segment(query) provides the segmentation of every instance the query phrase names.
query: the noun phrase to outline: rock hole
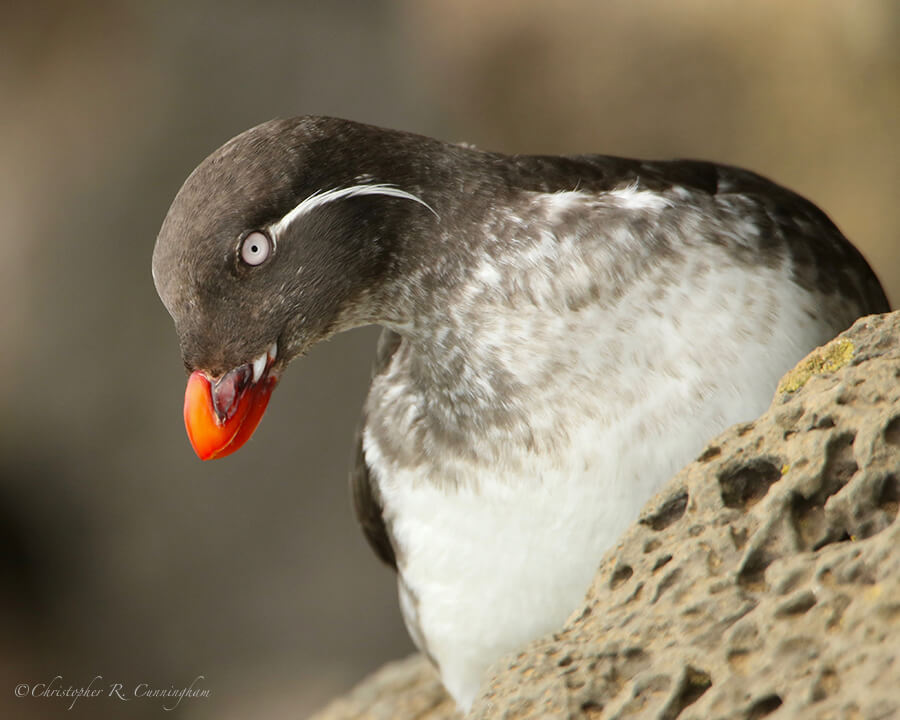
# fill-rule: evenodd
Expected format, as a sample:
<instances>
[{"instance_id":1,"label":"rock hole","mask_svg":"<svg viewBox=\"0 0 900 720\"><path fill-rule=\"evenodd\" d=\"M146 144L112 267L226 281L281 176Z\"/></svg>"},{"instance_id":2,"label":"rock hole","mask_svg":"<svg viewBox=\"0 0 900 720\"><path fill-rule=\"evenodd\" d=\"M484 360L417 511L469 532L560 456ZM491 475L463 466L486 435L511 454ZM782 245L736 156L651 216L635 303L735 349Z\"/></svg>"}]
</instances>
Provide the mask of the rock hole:
<instances>
[{"instance_id":1,"label":"rock hole","mask_svg":"<svg viewBox=\"0 0 900 720\"><path fill-rule=\"evenodd\" d=\"M638 647L628 647L623 651L624 662L621 667L621 673L625 679L630 679L638 673L648 669L651 665L651 657L642 649Z\"/></svg>"},{"instance_id":2,"label":"rock hole","mask_svg":"<svg viewBox=\"0 0 900 720\"><path fill-rule=\"evenodd\" d=\"M792 593L796 590L803 584L807 582L809 577L809 568L798 568L786 574L778 583L775 591L778 595L785 596Z\"/></svg>"},{"instance_id":3,"label":"rock hole","mask_svg":"<svg viewBox=\"0 0 900 720\"><path fill-rule=\"evenodd\" d=\"M875 493L875 511L858 523L855 528L854 539L864 539L874 536L889 526L896 520L900 506L900 482L897 475L891 473L880 478L877 484L877 489Z\"/></svg>"},{"instance_id":4,"label":"rock hole","mask_svg":"<svg viewBox=\"0 0 900 720\"><path fill-rule=\"evenodd\" d=\"M708 673L687 665L680 678L674 695L667 704L659 716L660 720L674 720L688 707L697 701L712 685L711 677Z\"/></svg>"},{"instance_id":5,"label":"rock hole","mask_svg":"<svg viewBox=\"0 0 900 720\"><path fill-rule=\"evenodd\" d=\"M746 555L741 565L737 578L738 583L747 590L752 591L763 591L766 587L765 572L772 560L762 548L755 548Z\"/></svg>"},{"instance_id":6,"label":"rock hole","mask_svg":"<svg viewBox=\"0 0 900 720\"><path fill-rule=\"evenodd\" d=\"M853 556L856 560L851 562L844 569L842 578L846 583L862 585L875 585L877 582L877 576L872 566L866 562L864 558L859 558L859 551L857 548L857 555Z\"/></svg>"},{"instance_id":7,"label":"rock hole","mask_svg":"<svg viewBox=\"0 0 900 720\"><path fill-rule=\"evenodd\" d=\"M853 446L856 435L855 431L839 434L829 439L825 449L826 460L823 472L823 491L827 490L829 496L835 493L847 483L858 470L858 466L853 455Z\"/></svg>"},{"instance_id":8,"label":"rock hole","mask_svg":"<svg viewBox=\"0 0 900 720\"><path fill-rule=\"evenodd\" d=\"M726 659L733 672L742 675L746 673L747 666L750 655L750 651L744 648L735 649L729 650L726 656Z\"/></svg>"},{"instance_id":9,"label":"rock hole","mask_svg":"<svg viewBox=\"0 0 900 720\"><path fill-rule=\"evenodd\" d=\"M624 564L626 565L618 565L611 576L609 584L610 589L616 589L626 582L633 574L633 570L630 565Z\"/></svg>"},{"instance_id":10,"label":"rock hole","mask_svg":"<svg viewBox=\"0 0 900 720\"><path fill-rule=\"evenodd\" d=\"M822 672L812 688L811 699L814 702L820 702L828 697L836 694L840 688L840 682L837 673L833 667L826 667Z\"/></svg>"},{"instance_id":11,"label":"rock hole","mask_svg":"<svg viewBox=\"0 0 900 720\"><path fill-rule=\"evenodd\" d=\"M651 604L655 603L678 579L681 573L681 568L676 567L661 580L652 599Z\"/></svg>"},{"instance_id":12,"label":"rock hole","mask_svg":"<svg viewBox=\"0 0 900 720\"><path fill-rule=\"evenodd\" d=\"M643 550L644 554L649 554L655 551L661 547L661 542L657 539L653 539L645 543Z\"/></svg>"},{"instance_id":13,"label":"rock hole","mask_svg":"<svg viewBox=\"0 0 900 720\"><path fill-rule=\"evenodd\" d=\"M877 503L878 507L890 516L892 522L897 516L900 509L900 481L896 475L890 474L885 477L878 498Z\"/></svg>"},{"instance_id":14,"label":"rock hole","mask_svg":"<svg viewBox=\"0 0 900 720\"><path fill-rule=\"evenodd\" d=\"M853 444L855 440L855 432L837 434L828 440L825 450L825 460L819 488L809 497L796 493L791 496L791 519L802 549L815 551L829 544L851 539L845 528L830 525L825 509L827 499L842 489L858 470L858 466L853 456Z\"/></svg>"},{"instance_id":15,"label":"rock hole","mask_svg":"<svg viewBox=\"0 0 900 720\"><path fill-rule=\"evenodd\" d=\"M667 564L672 560L672 555L667 554L659 557L656 561L653 567L651 572L654 573L658 570L663 567Z\"/></svg>"},{"instance_id":16,"label":"rock hole","mask_svg":"<svg viewBox=\"0 0 900 720\"><path fill-rule=\"evenodd\" d=\"M592 700L587 701L582 703L580 707L581 711L586 718L601 718L603 713L604 706Z\"/></svg>"},{"instance_id":17,"label":"rock hole","mask_svg":"<svg viewBox=\"0 0 900 720\"><path fill-rule=\"evenodd\" d=\"M839 594L826 606L832 611L826 621L826 632L835 632L840 631L844 613L851 603L851 599L846 594Z\"/></svg>"},{"instance_id":18,"label":"rock hole","mask_svg":"<svg viewBox=\"0 0 900 720\"><path fill-rule=\"evenodd\" d=\"M785 618L796 617L804 614L816 605L816 597L812 591L807 590L797 594L780 605L775 612L775 617L780 618Z\"/></svg>"},{"instance_id":19,"label":"rock hole","mask_svg":"<svg viewBox=\"0 0 900 720\"><path fill-rule=\"evenodd\" d=\"M745 546L749 536L749 532L747 528L734 528L732 525L729 529L729 533L736 550L741 551Z\"/></svg>"},{"instance_id":20,"label":"rock hole","mask_svg":"<svg viewBox=\"0 0 900 720\"><path fill-rule=\"evenodd\" d=\"M653 696L667 693L673 682L668 675L662 674L652 675L648 677L649 672L634 681L630 698L621 708L616 717L643 717L648 704L655 702ZM613 691L618 693L618 687Z\"/></svg>"},{"instance_id":21,"label":"rock hole","mask_svg":"<svg viewBox=\"0 0 900 720\"><path fill-rule=\"evenodd\" d=\"M835 403L840 406L851 404L856 398L856 393L847 388L843 388L835 398Z\"/></svg>"},{"instance_id":22,"label":"rock hole","mask_svg":"<svg viewBox=\"0 0 900 720\"><path fill-rule=\"evenodd\" d=\"M722 500L726 507L737 509L746 510L761 500L766 494L771 486L783 477L780 470L782 464L769 458L755 458L742 464L728 468L718 475Z\"/></svg>"},{"instance_id":23,"label":"rock hole","mask_svg":"<svg viewBox=\"0 0 900 720\"><path fill-rule=\"evenodd\" d=\"M749 708L746 715L747 720L758 720L769 715L781 706L783 702L780 696L773 693L753 702Z\"/></svg>"},{"instance_id":24,"label":"rock hole","mask_svg":"<svg viewBox=\"0 0 900 720\"><path fill-rule=\"evenodd\" d=\"M689 493L683 488L674 495L665 500L659 507L650 514L641 518L640 523L648 526L656 531L661 531L668 527L678 520L684 515L689 499Z\"/></svg>"},{"instance_id":25,"label":"rock hole","mask_svg":"<svg viewBox=\"0 0 900 720\"><path fill-rule=\"evenodd\" d=\"M572 655L568 654L561 658L558 662L558 667L566 667L572 664L573 660Z\"/></svg>"},{"instance_id":26,"label":"rock hole","mask_svg":"<svg viewBox=\"0 0 900 720\"><path fill-rule=\"evenodd\" d=\"M730 642L733 646L739 647L749 652L753 649L757 649L763 645L760 639L761 634L759 628L752 619L747 619L735 627L731 635Z\"/></svg>"},{"instance_id":27,"label":"rock hole","mask_svg":"<svg viewBox=\"0 0 900 720\"><path fill-rule=\"evenodd\" d=\"M816 548L826 535L824 507L812 499L807 499L797 492L791 495L790 505L791 521L800 540L800 549L807 550Z\"/></svg>"},{"instance_id":28,"label":"rock hole","mask_svg":"<svg viewBox=\"0 0 900 720\"><path fill-rule=\"evenodd\" d=\"M698 462L704 463L708 462L721 454L721 448L717 446L710 446L697 458Z\"/></svg>"},{"instance_id":29,"label":"rock hole","mask_svg":"<svg viewBox=\"0 0 900 720\"><path fill-rule=\"evenodd\" d=\"M777 413L775 418L776 424L787 432L796 432L795 426L798 420L803 416L805 409L799 402L788 406Z\"/></svg>"},{"instance_id":30,"label":"rock hole","mask_svg":"<svg viewBox=\"0 0 900 720\"><path fill-rule=\"evenodd\" d=\"M634 589L630 595L626 598L623 604L627 605L628 604L638 601L641 597L644 586L644 582L641 581L637 583Z\"/></svg>"},{"instance_id":31,"label":"rock hole","mask_svg":"<svg viewBox=\"0 0 900 720\"><path fill-rule=\"evenodd\" d=\"M812 546L811 550L815 552L830 544L852 541L851 535L846 530L834 529L822 538Z\"/></svg>"},{"instance_id":32,"label":"rock hole","mask_svg":"<svg viewBox=\"0 0 900 720\"><path fill-rule=\"evenodd\" d=\"M826 415L820 418L818 415L814 415L808 429L811 430L816 430L829 429L835 427L835 421L831 415Z\"/></svg>"},{"instance_id":33,"label":"rock hole","mask_svg":"<svg viewBox=\"0 0 900 720\"><path fill-rule=\"evenodd\" d=\"M754 429L754 423L747 423L740 425L737 429L737 433L739 437L744 437L748 433Z\"/></svg>"},{"instance_id":34,"label":"rock hole","mask_svg":"<svg viewBox=\"0 0 900 720\"><path fill-rule=\"evenodd\" d=\"M885 427L884 430L884 438L887 443L895 446L900 445L900 414L891 419Z\"/></svg>"},{"instance_id":35,"label":"rock hole","mask_svg":"<svg viewBox=\"0 0 900 720\"><path fill-rule=\"evenodd\" d=\"M708 574L712 576L718 575L721 569L722 563L721 556L713 548L708 548L706 556L706 565Z\"/></svg>"}]
</instances>

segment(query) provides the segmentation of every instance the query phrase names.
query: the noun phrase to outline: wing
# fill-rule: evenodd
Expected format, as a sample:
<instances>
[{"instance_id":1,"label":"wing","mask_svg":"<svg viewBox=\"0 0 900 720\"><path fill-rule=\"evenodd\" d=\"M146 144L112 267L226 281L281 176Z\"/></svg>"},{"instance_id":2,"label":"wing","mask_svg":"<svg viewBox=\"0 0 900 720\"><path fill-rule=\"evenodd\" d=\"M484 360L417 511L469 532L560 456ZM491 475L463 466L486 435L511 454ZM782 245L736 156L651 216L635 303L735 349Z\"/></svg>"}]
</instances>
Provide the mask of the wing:
<instances>
[{"instance_id":1,"label":"wing","mask_svg":"<svg viewBox=\"0 0 900 720\"><path fill-rule=\"evenodd\" d=\"M668 199L674 208L698 205L704 208L705 225L701 238L743 252L751 262L765 261L771 251L788 253L792 264L794 282L805 289L829 294L838 293L852 305L852 320L861 315L890 311L890 305L875 275L859 251L848 241L825 213L804 197L751 171L736 167L694 160L647 161L600 155L582 155L566 157L517 156L509 166L512 185L547 193L554 193L574 188L602 194L631 185L635 189L650 191ZM676 227L670 229L682 237L696 234L697 226ZM741 227L756 230L749 235Z\"/></svg>"},{"instance_id":2,"label":"wing","mask_svg":"<svg viewBox=\"0 0 900 720\"><path fill-rule=\"evenodd\" d=\"M396 570L396 557L389 533L383 517L381 501L378 491L373 482L363 451L363 434L367 420L367 413L364 411L356 433L355 454L350 480L354 508L365 537L375 552L382 561ZM384 330L379 338L373 372L373 376L377 375L385 369L401 342L401 336L391 330Z\"/></svg>"}]
</instances>

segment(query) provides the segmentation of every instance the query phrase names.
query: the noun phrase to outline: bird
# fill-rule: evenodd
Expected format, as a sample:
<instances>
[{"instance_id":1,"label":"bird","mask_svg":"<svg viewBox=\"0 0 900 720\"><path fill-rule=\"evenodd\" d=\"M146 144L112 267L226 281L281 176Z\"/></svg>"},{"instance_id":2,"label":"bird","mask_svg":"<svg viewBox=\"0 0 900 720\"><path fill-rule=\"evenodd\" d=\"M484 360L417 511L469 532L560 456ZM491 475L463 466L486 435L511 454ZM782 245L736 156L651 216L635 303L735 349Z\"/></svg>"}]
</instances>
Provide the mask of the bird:
<instances>
[{"instance_id":1,"label":"bird","mask_svg":"<svg viewBox=\"0 0 900 720\"><path fill-rule=\"evenodd\" d=\"M811 350L829 340L860 316L889 310L887 297L867 262L818 206L750 170L699 160L643 160L601 155L508 155L337 118L304 116L267 121L232 138L199 164L177 192L156 239L151 264L156 290L174 322L188 379L183 413L190 442L200 459L223 458L241 447L252 434L285 367L315 344L348 329L375 324L383 328L353 453L350 481L357 520L378 558L395 570L402 617L414 642L438 669L443 683L461 709L470 708L492 662L561 627L582 600L601 558L666 480L701 452L708 439L735 423L752 420L767 408L780 377Z\"/></svg>"}]
</instances>

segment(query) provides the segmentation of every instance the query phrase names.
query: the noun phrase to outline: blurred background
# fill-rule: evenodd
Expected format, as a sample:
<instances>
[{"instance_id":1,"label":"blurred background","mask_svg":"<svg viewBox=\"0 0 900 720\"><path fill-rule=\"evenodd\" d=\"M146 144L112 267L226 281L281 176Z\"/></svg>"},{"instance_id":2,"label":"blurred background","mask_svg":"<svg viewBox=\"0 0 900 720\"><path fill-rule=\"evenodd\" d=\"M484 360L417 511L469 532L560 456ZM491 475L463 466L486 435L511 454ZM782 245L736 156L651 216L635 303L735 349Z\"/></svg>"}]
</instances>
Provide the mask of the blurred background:
<instances>
[{"instance_id":1,"label":"blurred background","mask_svg":"<svg viewBox=\"0 0 900 720\"><path fill-rule=\"evenodd\" d=\"M649 157L700 157L750 167L802 193L824 208L871 262L895 304L900 298L900 8L896 0L640 1L405 0L306 2L60 2L4 3L0 40L0 527L0 718L158 717L163 703L149 700L82 699L70 713L63 698L15 699L13 687L62 677L57 686L119 683L181 688L200 676L211 697L184 701L167 718L302 718L382 663L412 650L399 616L393 577L370 553L351 512L346 477L354 428L366 388L376 330L359 329L318 348L286 374L253 441L229 459L201 465L188 446L181 419L184 378L173 328L153 289L149 263L156 232L178 187L195 165L227 138L268 118L301 114L332 114L508 152L592 152Z\"/></svg>"}]
</instances>

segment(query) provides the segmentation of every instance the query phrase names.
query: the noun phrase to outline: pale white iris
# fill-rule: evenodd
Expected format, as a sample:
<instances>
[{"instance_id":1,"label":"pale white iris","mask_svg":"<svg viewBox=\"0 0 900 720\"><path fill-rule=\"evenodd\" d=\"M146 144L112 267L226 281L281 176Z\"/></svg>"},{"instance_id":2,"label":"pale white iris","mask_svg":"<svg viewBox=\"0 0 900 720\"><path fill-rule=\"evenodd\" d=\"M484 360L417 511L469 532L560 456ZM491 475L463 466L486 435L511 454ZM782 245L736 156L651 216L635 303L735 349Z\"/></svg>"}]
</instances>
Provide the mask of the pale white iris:
<instances>
[{"instance_id":1,"label":"pale white iris","mask_svg":"<svg viewBox=\"0 0 900 720\"><path fill-rule=\"evenodd\" d=\"M267 260L271 253L272 247L272 243L269 237L265 234L259 231L254 231L249 234L243 239L240 249L240 256L243 262L248 265L255 266L259 265Z\"/></svg>"}]
</instances>

